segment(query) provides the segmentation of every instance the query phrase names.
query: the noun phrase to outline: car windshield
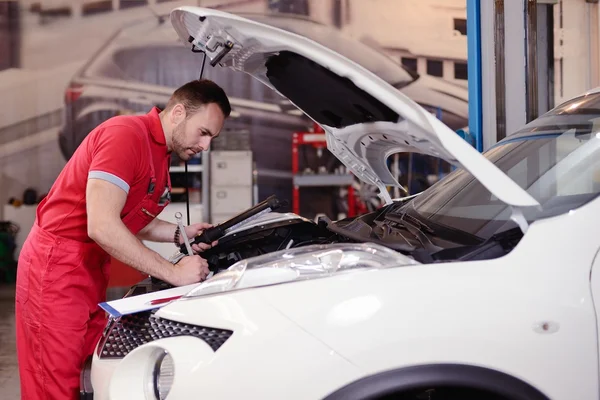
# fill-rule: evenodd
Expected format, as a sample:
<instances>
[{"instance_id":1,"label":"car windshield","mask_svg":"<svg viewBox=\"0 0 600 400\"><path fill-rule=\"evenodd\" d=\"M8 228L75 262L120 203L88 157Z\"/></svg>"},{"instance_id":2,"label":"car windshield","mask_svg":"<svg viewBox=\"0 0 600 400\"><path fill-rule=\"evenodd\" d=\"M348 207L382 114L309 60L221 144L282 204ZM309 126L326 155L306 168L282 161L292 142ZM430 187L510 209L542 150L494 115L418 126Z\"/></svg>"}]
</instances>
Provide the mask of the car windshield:
<instances>
[{"instance_id":1,"label":"car windshield","mask_svg":"<svg viewBox=\"0 0 600 400\"><path fill-rule=\"evenodd\" d=\"M530 123L485 152L484 156L536 199L542 206L542 210L524 210L528 221L559 215L584 205L600 193L600 94L592 94L575 99L565 103ZM418 217L431 223L464 231L483 239L516 226L510 219L512 210L494 196L466 170L458 168L410 202L404 209Z\"/></svg>"},{"instance_id":2,"label":"car windshield","mask_svg":"<svg viewBox=\"0 0 600 400\"><path fill-rule=\"evenodd\" d=\"M156 18L149 18L118 31L105 47L92 58L85 68L84 75L88 77L103 78L171 87L175 88L190 80L197 79L200 69L200 56L182 45L171 25L167 23L159 23ZM398 89L410 84L419 76L415 73L410 72L401 65L372 44L366 44L342 33L336 29L299 16L288 14L270 14L238 13L240 16L306 37L335 51L362 66ZM238 90L240 80L254 81L239 74L214 68L206 68L204 77L213 80L237 96L245 96L252 99L256 95L254 85L252 90ZM276 102L281 98L272 90L270 95L260 90L260 96ZM235 85L228 85L233 80Z\"/></svg>"},{"instance_id":3,"label":"car windshield","mask_svg":"<svg viewBox=\"0 0 600 400\"><path fill-rule=\"evenodd\" d=\"M419 76L405 69L401 64L385 54L375 43L366 44L357 39L340 32L339 29L321 24L303 17L287 14L270 14L236 13L245 18L291 32L308 38L340 54L367 69L396 88L402 88L415 80Z\"/></svg>"},{"instance_id":4,"label":"car windshield","mask_svg":"<svg viewBox=\"0 0 600 400\"><path fill-rule=\"evenodd\" d=\"M176 87L182 83L198 77L199 69L198 57L180 44L176 34L168 24L164 23L160 24L155 18L150 18L121 29L108 41L102 49L91 58L84 69L83 75L87 77L104 78Z\"/></svg>"},{"instance_id":5,"label":"car windshield","mask_svg":"<svg viewBox=\"0 0 600 400\"><path fill-rule=\"evenodd\" d=\"M137 90L156 90L156 88L168 88L172 90L194 79L198 79L201 69L202 57L182 45L171 25L166 23L161 24L155 19L149 19L120 30L93 58L84 69L83 76L104 80L107 79L129 84ZM230 96L271 103L279 102L281 98L276 92L268 88L248 75L224 69L207 67L203 72L203 78L209 79L220 85Z\"/></svg>"}]
</instances>

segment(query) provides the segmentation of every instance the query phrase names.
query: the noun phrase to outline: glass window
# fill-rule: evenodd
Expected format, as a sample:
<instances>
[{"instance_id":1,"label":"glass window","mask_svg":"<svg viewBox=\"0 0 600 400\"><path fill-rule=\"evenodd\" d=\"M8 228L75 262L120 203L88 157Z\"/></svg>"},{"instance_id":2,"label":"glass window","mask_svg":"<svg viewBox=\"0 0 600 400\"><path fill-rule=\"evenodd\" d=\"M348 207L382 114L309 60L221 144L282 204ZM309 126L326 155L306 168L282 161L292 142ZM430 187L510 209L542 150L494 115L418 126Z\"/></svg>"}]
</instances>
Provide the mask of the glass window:
<instances>
[{"instance_id":1,"label":"glass window","mask_svg":"<svg viewBox=\"0 0 600 400\"><path fill-rule=\"evenodd\" d=\"M177 87L184 83L198 78L200 71L200 63L198 55L183 46L149 46L147 47L138 47L122 49L117 51L113 54L113 60L120 72L120 78L125 80L172 87Z\"/></svg>"},{"instance_id":2,"label":"glass window","mask_svg":"<svg viewBox=\"0 0 600 400\"><path fill-rule=\"evenodd\" d=\"M443 77L443 62L438 60L427 60L427 74L430 75L438 77Z\"/></svg>"},{"instance_id":3,"label":"glass window","mask_svg":"<svg viewBox=\"0 0 600 400\"><path fill-rule=\"evenodd\" d=\"M529 221L561 214L581 206L600 194L600 93L579 98L559 107L534 121L488 150L484 155L513 180L541 203L542 210L525 210L525 216ZM496 233L516 226L510 219L511 209L496 198L466 170L459 168L415 199L411 205L418 214L434 223L457 228L485 239Z\"/></svg>"},{"instance_id":4,"label":"glass window","mask_svg":"<svg viewBox=\"0 0 600 400\"><path fill-rule=\"evenodd\" d=\"M174 89L192 80L199 78L202 61L202 55L191 51L178 43L168 44L142 44L138 45L124 46L117 46L96 59L86 73L96 78L102 78L120 81L124 83L136 84L136 89L144 89L144 85L149 85ZM276 102L281 100L279 95L248 75L240 74L230 70L217 68L210 68L207 62L202 77L212 80L221 86L229 96L246 98L261 101Z\"/></svg>"},{"instance_id":5,"label":"glass window","mask_svg":"<svg viewBox=\"0 0 600 400\"><path fill-rule=\"evenodd\" d=\"M335 51L362 66L393 86L400 88L415 81L416 75L408 71L399 63L390 57L374 43L366 44L343 33L334 27L321 24L303 17L278 14L266 16L258 14L238 13L240 16L294 33L302 35Z\"/></svg>"},{"instance_id":6,"label":"glass window","mask_svg":"<svg viewBox=\"0 0 600 400\"><path fill-rule=\"evenodd\" d=\"M127 9L133 7L135 7L144 6L148 4L146 0L129 0L125 1L120 1L119 4L120 9Z\"/></svg>"},{"instance_id":7,"label":"glass window","mask_svg":"<svg viewBox=\"0 0 600 400\"><path fill-rule=\"evenodd\" d=\"M417 59L412 57L403 57L401 58L402 64L403 66L413 71L417 71L418 70Z\"/></svg>"},{"instance_id":8,"label":"glass window","mask_svg":"<svg viewBox=\"0 0 600 400\"><path fill-rule=\"evenodd\" d=\"M454 24L454 30L460 32L461 35L467 35L467 23L466 19L456 18L453 20Z\"/></svg>"},{"instance_id":9,"label":"glass window","mask_svg":"<svg viewBox=\"0 0 600 400\"><path fill-rule=\"evenodd\" d=\"M268 0L268 10L284 13L290 13L304 15L309 15L309 5L307 0Z\"/></svg>"},{"instance_id":10,"label":"glass window","mask_svg":"<svg viewBox=\"0 0 600 400\"><path fill-rule=\"evenodd\" d=\"M468 68L466 63L460 62L455 62L454 65L454 78L456 79L467 80L468 78Z\"/></svg>"},{"instance_id":11,"label":"glass window","mask_svg":"<svg viewBox=\"0 0 600 400\"><path fill-rule=\"evenodd\" d=\"M85 74L89 76L131 80L140 82L164 85L173 80L183 83L198 77L202 58L200 54L192 52L181 44L174 31L168 22L157 26L156 19L152 18L130 26L120 31L106 48L94 56L86 68ZM409 71L374 44L366 44L341 32L334 27L324 25L298 15L282 14L277 13L268 15L239 12L240 16L305 36L335 51L366 68L395 87L399 89L413 82L418 76L415 72ZM210 73L217 68L205 68L206 77L210 79L216 75L237 81L241 79L237 73ZM147 71L136 71L140 67Z\"/></svg>"}]
</instances>

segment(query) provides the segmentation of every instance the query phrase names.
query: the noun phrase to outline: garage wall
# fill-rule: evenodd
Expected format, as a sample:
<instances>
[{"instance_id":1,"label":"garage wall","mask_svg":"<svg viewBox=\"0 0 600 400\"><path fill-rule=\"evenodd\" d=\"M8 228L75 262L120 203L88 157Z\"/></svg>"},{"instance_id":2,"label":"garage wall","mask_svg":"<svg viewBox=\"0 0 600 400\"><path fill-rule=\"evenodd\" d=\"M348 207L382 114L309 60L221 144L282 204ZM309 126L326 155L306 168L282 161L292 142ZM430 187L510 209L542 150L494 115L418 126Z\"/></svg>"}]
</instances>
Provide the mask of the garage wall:
<instances>
[{"instance_id":1,"label":"garage wall","mask_svg":"<svg viewBox=\"0 0 600 400\"><path fill-rule=\"evenodd\" d=\"M33 187L40 193L47 192L65 163L58 148L58 129L62 120L62 96L64 89L73 73L80 67L80 63L71 63L66 65L46 70L11 69L0 72L0 159L0 204L6 204L11 197L21 198L23 190L28 187ZM0 208L0 219L4 217Z\"/></svg>"},{"instance_id":2,"label":"garage wall","mask_svg":"<svg viewBox=\"0 0 600 400\"><path fill-rule=\"evenodd\" d=\"M599 63L598 56L599 47L598 28L598 19L600 8L597 4L589 3L585 0L559 0L558 4L554 6L555 64L555 92L556 104L599 85L598 76Z\"/></svg>"}]
</instances>

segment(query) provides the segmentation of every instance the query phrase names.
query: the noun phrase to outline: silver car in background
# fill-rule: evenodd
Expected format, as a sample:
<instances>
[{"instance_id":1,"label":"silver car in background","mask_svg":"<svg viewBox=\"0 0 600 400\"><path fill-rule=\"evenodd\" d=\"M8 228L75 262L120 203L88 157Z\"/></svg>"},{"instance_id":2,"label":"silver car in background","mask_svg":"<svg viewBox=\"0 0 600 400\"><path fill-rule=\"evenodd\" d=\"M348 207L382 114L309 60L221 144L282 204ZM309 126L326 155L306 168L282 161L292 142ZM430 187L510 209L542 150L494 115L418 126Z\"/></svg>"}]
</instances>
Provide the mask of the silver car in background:
<instances>
[{"instance_id":1,"label":"silver car in background","mask_svg":"<svg viewBox=\"0 0 600 400\"><path fill-rule=\"evenodd\" d=\"M183 47L163 15L135 23L117 31L72 79L65 93L65 119L59 135L60 146L63 156L68 160L88 133L101 122L115 115L146 112L153 106L163 107L173 90L184 83L200 77L196 55ZM261 175L260 171L280 171L282 176L291 172L291 144L293 131L306 131L313 124L285 100L258 82L247 76L212 67L207 62L203 71L203 77L213 80L223 87L230 97L234 116L227 123L226 128L249 130L258 173L259 198L275 193L288 199L291 192L291 177L284 180L280 178L272 179L266 174ZM455 131L468 126L468 92L465 88L439 78L419 75L409 70L374 46L345 35L334 27L321 24L299 15L279 13L267 14L255 14L239 13L241 16L297 33L323 44L370 70L434 114ZM407 165L408 155L404 162L404 174L411 167L412 179L422 179L418 189L423 190L423 175L428 173L430 164L443 173L449 172L449 166L425 156L415 155ZM328 154L324 162L332 171L337 165L335 158Z\"/></svg>"}]
</instances>

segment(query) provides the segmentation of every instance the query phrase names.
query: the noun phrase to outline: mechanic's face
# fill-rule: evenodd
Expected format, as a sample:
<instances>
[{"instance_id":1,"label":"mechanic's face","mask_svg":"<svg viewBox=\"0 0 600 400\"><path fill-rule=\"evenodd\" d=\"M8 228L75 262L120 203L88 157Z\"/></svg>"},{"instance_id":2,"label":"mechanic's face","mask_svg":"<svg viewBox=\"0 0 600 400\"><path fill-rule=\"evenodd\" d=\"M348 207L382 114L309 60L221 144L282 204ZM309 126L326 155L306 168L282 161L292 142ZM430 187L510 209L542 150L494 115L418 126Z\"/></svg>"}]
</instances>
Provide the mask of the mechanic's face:
<instances>
[{"instance_id":1,"label":"mechanic's face","mask_svg":"<svg viewBox=\"0 0 600 400\"><path fill-rule=\"evenodd\" d=\"M189 117L184 119L174 127L173 131L172 140L173 151L181 160L189 160L194 154L208 150L211 140L219 134L224 124L224 116L219 106L213 103L207 105L202 107L194 114Z\"/></svg>"}]
</instances>

